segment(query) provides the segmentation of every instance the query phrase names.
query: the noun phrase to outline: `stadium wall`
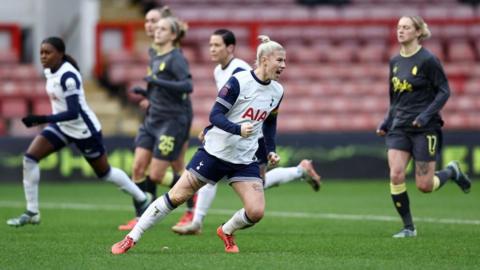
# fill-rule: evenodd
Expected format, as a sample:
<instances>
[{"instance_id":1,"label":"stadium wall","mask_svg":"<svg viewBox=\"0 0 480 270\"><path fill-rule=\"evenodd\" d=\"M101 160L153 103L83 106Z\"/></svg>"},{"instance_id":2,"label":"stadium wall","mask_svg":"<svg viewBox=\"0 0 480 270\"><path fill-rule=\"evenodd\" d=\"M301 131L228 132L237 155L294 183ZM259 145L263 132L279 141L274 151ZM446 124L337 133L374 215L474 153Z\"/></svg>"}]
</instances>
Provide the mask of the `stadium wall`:
<instances>
[{"instance_id":1,"label":"stadium wall","mask_svg":"<svg viewBox=\"0 0 480 270\"><path fill-rule=\"evenodd\" d=\"M382 138L376 137L373 133L363 132L353 133L292 134L280 134L277 141L278 151L282 158L281 166L296 166L300 160L307 158L314 160L314 165L326 181L337 179L388 179L388 172L384 142ZM94 174L85 160L72 148L68 147L59 152L52 154L41 162L41 181L61 181L66 182L90 180L95 180ZM474 178L480 176L480 144L477 134L470 132L449 132L444 135L444 148L438 164L443 166L452 159L459 160L464 170ZM20 182L22 178L22 156L32 139L22 138L2 137L0 141L0 182ZM110 163L130 173L133 160L133 137L106 137L105 141L109 154ZM187 161L195 151L198 145L197 139L192 139L190 148L186 156ZM412 171L410 167L410 177Z\"/></svg>"}]
</instances>

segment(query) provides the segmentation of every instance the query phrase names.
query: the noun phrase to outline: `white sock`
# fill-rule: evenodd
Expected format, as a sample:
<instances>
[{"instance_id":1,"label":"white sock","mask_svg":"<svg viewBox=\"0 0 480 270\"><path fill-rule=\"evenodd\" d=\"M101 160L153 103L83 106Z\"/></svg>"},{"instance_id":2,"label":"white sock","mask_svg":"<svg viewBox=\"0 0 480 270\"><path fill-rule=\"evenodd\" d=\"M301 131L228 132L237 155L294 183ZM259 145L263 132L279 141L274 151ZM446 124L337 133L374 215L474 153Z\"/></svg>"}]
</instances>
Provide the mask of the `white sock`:
<instances>
[{"instance_id":1,"label":"white sock","mask_svg":"<svg viewBox=\"0 0 480 270\"><path fill-rule=\"evenodd\" d=\"M267 172L265 178L265 183L264 188L266 189L275 185L279 185L285 183L301 178L303 174L303 170L302 168L297 166L298 167L279 168L275 168Z\"/></svg>"},{"instance_id":2,"label":"white sock","mask_svg":"<svg viewBox=\"0 0 480 270\"><path fill-rule=\"evenodd\" d=\"M150 205L142 215L135 226L132 230L128 235L136 242L140 239L144 232L151 227L156 223L161 220L169 214L175 208L169 203L167 197L167 193L158 198L152 203Z\"/></svg>"},{"instance_id":3,"label":"white sock","mask_svg":"<svg viewBox=\"0 0 480 270\"><path fill-rule=\"evenodd\" d=\"M116 185L129 194L133 197L135 201L140 202L144 202L147 198L144 192L138 188L138 186L132 181L130 179L127 174L123 171L117 168L113 167L111 167L110 172L105 176L103 178L105 181L114 183Z\"/></svg>"},{"instance_id":4,"label":"white sock","mask_svg":"<svg viewBox=\"0 0 480 270\"><path fill-rule=\"evenodd\" d=\"M242 208L233 215L231 219L226 222L222 227L223 232L230 235L234 233L236 230L241 229L245 227L253 225L255 223L253 223L247 219L244 208Z\"/></svg>"},{"instance_id":5,"label":"white sock","mask_svg":"<svg viewBox=\"0 0 480 270\"><path fill-rule=\"evenodd\" d=\"M203 224L203 220L207 213L215 197L217 189L217 185L207 184L206 184L198 191L196 205L194 211L194 216L192 222L193 223Z\"/></svg>"},{"instance_id":6,"label":"white sock","mask_svg":"<svg viewBox=\"0 0 480 270\"><path fill-rule=\"evenodd\" d=\"M23 182L26 201L26 207L27 211L34 213L39 213L38 193L38 189L40 178L40 170L37 161L24 156L23 161Z\"/></svg>"}]
</instances>

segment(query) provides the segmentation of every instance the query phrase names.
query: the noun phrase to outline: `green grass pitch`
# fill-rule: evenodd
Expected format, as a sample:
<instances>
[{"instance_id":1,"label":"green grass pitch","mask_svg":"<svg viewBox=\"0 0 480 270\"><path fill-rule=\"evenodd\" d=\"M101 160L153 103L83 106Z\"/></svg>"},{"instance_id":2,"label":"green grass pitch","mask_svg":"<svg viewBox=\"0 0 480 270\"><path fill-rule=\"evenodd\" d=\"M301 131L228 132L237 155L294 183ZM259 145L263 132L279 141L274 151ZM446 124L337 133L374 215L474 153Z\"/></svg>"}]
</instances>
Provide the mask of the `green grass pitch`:
<instances>
[{"instance_id":1,"label":"green grass pitch","mask_svg":"<svg viewBox=\"0 0 480 270\"><path fill-rule=\"evenodd\" d=\"M471 194L465 195L453 183L449 183L440 191L430 194L421 194L410 181L408 187L412 209L419 236L414 239L392 239L391 235L401 229L401 224L390 199L388 181L327 181L320 192L314 193L307 184L300 182L287 184L266 191L267 207L264 219L254 227L236 233L240 254L224 254L223 243L217 238L215 231L219 224L226 221L240 206L240 200L227 185L221 184L211 210L205 221L203 233L197 236L179 236L172 233L170 228L184 211L182 206L146 233L139 243L126 254L118 256L110 255L110 248L113 243L122 239L125 233L116 230L118 225L132 217L131 199L108 183L74 183L64 184L40 183L40 202L42 221L41 225L18 228L7 227L6 219L20 214L24 209L24 196L21 184L0 184L0 269L222 269L452 269L480 269L480 197L473 186Z\"/></svg>"}]
</instances>

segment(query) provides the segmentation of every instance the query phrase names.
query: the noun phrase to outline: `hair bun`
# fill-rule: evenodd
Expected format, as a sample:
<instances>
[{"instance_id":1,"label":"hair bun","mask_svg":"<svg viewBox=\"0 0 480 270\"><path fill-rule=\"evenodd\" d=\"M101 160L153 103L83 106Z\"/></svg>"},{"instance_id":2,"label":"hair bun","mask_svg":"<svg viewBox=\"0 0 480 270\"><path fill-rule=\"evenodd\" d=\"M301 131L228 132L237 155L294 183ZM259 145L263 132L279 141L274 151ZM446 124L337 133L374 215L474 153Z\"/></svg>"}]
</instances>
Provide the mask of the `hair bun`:
<instances>
[{"instance_id":1,"label":"hair bun","mask_svg":"<svg viewBox=\"0 0 480 270\"><path fill-rule=\"evenodd\" d=\"M259 35L258 38L259 39L261 43L266 43L271 41L269 37L265 35Z\"/></svg>"}]
</instances>

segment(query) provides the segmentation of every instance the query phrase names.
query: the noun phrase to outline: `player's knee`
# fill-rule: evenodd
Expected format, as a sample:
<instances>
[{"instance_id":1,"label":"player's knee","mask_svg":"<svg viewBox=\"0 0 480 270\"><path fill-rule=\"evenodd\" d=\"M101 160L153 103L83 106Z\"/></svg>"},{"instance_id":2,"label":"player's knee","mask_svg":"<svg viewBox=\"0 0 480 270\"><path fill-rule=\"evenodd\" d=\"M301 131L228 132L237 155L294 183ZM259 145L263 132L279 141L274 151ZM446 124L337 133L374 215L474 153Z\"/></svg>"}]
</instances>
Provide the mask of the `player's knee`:
<instances>
[{"instance_id":1,"label":"player's knee","mask_svg":"<svg viewBox=\"0 0 480 270\"><path fill-rule=\"evenodd\" d=\"M425 181L418 181L416 184L418 190L424 193L428 193L432 192L433 186L432 184Z\"/></svg>"},{"instance_id":2,"label":"player's knee","mask_svg":"<svg viewBox=\"0 0 480 270\"><path fill-rule=\"evenodd\" d=\"M395 169L391 169L390 173L390 177L392 181L392 182L396 183L398 182L402 182L405 178L405 172L403 170Z\"/></svg>"},{"instance_id":3,"label":"player's knee","mask_svg":"<svg viewBox=\"0 0 480 270\"><path fill-rule=\"evenodd\" d=\"M159 171L155 172L151 171L149 175L151 181L157 184L161 184L165 176L165 172L164 171L160 172Z\"/></svg>"},{"instance_id":4,"label":"player's knee","mask_svg":"<svg viewBox=\"0 0 480 270\"><path fill-rule=\"evenodd\" d=\"M144 178L146 169L146 168L147 167L142 164L134 163L132 170L132 175L133 179L140 179Z\"/></svg>"},{"instance_id":5,"label":"player's knee","mask_svg":"<svg viewBox=\"0 0 480 270\"><path fill-rule=\"evenodd\" d=\"M256 223L260 221L263 218L264 214L264 208L262 207L252 207L248 209L245 209L246 213L246 214L251 222Z\"/></svg>"},{"instance_id":6,"label":"player's knee","mask_svg":"<svg viewBox=\"0 0 480 270\"><path fill-rule=\"evenodd\" d=\"M178 206L184 203L187 199L191 197L192 194L189 193L183 190L172 188L168 193L171 202L174 206Z\"/></svg>"}]
</instances>

